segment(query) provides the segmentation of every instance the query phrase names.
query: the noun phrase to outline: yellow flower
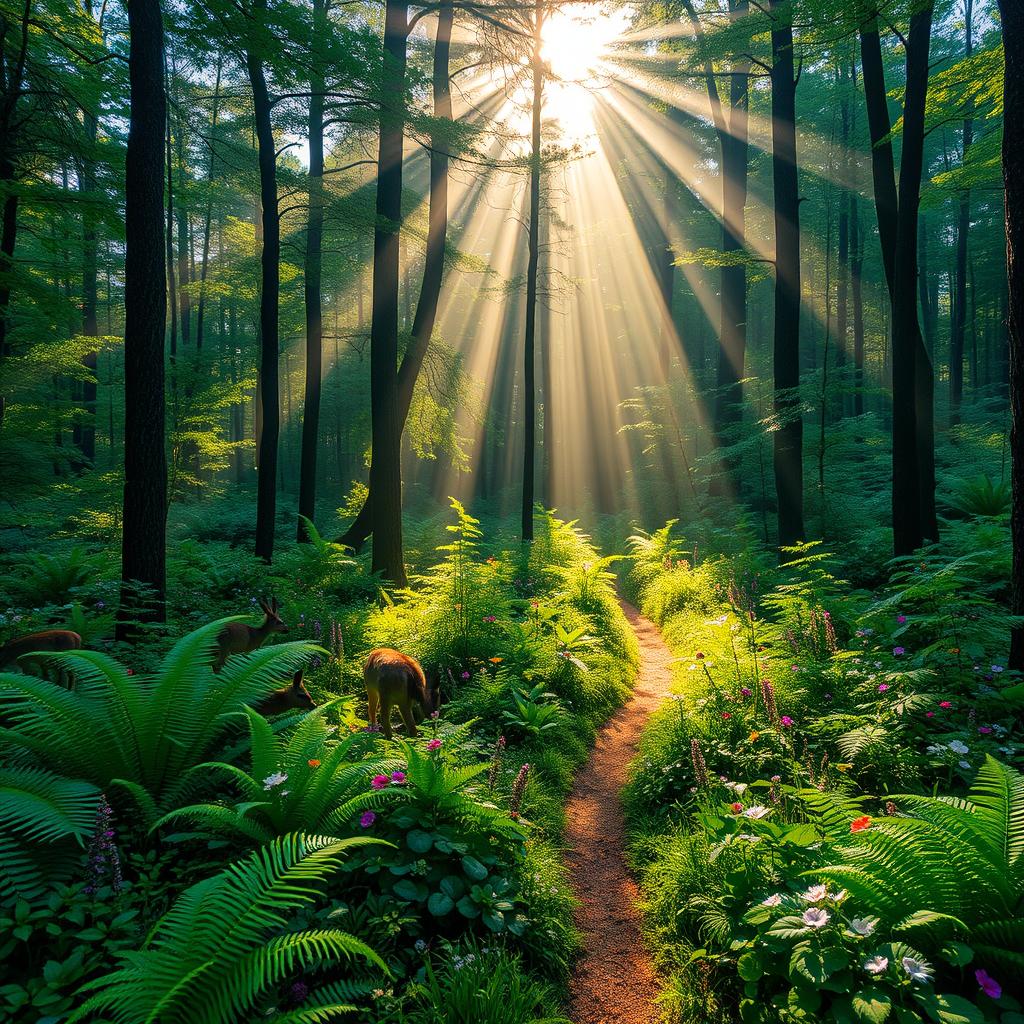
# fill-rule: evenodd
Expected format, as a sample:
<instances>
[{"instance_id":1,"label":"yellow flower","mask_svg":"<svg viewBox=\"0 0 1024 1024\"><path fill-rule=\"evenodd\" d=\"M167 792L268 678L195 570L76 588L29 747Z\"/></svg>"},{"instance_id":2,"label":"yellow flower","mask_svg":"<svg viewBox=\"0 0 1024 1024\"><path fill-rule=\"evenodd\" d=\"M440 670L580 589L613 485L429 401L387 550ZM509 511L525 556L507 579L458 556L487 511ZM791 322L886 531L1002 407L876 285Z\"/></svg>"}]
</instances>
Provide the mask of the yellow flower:
<instances>
[{"instance_id":1,"label":"yellow flower","mask_svg":"<svg viewBox=\"0 0 1024 1024\"><path fill-rule=\"evenodd\" d=\"M749 742L756 742L760 737L760 733L755 730L750 733L748 738Z\"/></svg>"},{"instance_id":2,"label":"yellow flower","mask_svg":"<svg viewBox=\"0 0 1024 1024\"><path fill-rule=\"evenodd\" d=\"M849 763L838 763L834 766L837 771L845 773L854 766Z\"/></svg>"}]
</instances>

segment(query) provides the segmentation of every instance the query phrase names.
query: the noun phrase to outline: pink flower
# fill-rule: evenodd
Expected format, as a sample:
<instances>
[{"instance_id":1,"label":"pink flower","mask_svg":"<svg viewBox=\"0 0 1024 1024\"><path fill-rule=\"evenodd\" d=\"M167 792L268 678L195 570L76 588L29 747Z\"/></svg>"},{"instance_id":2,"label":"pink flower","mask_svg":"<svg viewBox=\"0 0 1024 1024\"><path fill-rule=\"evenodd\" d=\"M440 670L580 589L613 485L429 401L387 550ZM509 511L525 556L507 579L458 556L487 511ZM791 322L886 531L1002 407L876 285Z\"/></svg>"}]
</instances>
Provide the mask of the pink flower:
<instances>
[{"instance_id":1,"label":"pink flower","mask_svg":"<svg viewBox=\"0 0 1024 1024\"><path fill-rule=\"evenodd\" d=\"M469 679L471 677L471 673L467 670L464 670L461 674L461 678L465 680Z\"/></svg>"},{"instance_id":2,"label":"pink flower","mask_svg":"<svg viewBox=\"0 0 1024 1024\"><path fill-rule=\"evenodd\" d=\"M978 983L983 992L993 1000L1001 999L1002 989L999 983L994 979L983 969L979 969L975 971L975 976Z\"/></svg>"},{"instance_id":3,"label":"pink flower","mask_svg":"<svg viewBox=\"0 0 1024 1024\"><path fill-rule=\"evenodd\" d=\"M986 735L991 733L993 731L991 727L984 726L980 726L977 731L980 734Z\"/></svg>"},{"instance_id":4,"label":"pink flower","mask_svg":"<svg viewBox=\"0 0 1024 1024\"><path fill-rule=\"evenodd\" d=\"M950 701L946 700L947 701L941 701L938 706L943 709L951 709L953 705Z\"/></svg>"},{"instance_id":5,"label":"pink flower","mask_svg":"<svg viewBox=\"0 0 1024 1024\"><path fill-rule=\"evenodd\" d=\"M890 684L882 683L878 685L878 693L884 693L890 688L889 685Z\"/></svg>"},{"instance_id":6,"label":"pink flower","mask_svg":"<svg viewBox=\"0 0 1024 1024\"><path fill-rule=\"evenodd\" d=\"M785 727L791 727L793 724L793 719L789 716L785 715L780 718L780 723Z\"/></svg>"},{"instance_id":7,"label":"pink flower","mask_svg":"<svg viewBox=\"0 0 1024 1024\"><path fill-rule=\"evenodd\" d=\"M388 776L383 774L377 774L371 781L371 787L375 790L381 790L388 786L390 780Z\"/></svg>"},{"instance_id":8,"label":"pink flower","mask_svg":"<svg viewBox=\"0 0 1024 1024\"><path fill-rule=\"evenodd\" d=\"M936 712L932 711L928 711L927 713L926 711L926 717L929 718L933 718Z\"/></svg>"},{"instance_id":9,"label":"pink flower","mask_svg":"<svg viewBox=\"0 0 1024 1024\"><path fill-rule=\"evenodd\" d=\"M905 624L907 621L907 616L903 614L899 614L896 618L897 624Z\"/></svg>"},{"instance_id":10,"label":"pink flower","mask_svg":"<svg viewBox=\"0 0 1024 1024\"><path fill-rule=\"evenodd\" d=\"M742 810L742 804L738 802L735 802L730 805L730 810L734 813L739 814Z\"/></svg>"},{"instance_id":11,"label":"pink flower","mask_svg":"<svg viewBox=\"0 0 1024 1024\"><path fill-rule=\"evenodd\" d=\"M396 771L391 774L391 781L398 786L406 781L406 773L400 771Z\"/></svg>"},{"instance_id":12,"label":"pink flower","mask_svg":"<svg viewBox=\"0 0 1024 1024\"><path fill-rule=\"evenodd\" d=\"M742 687L740 692L742 696L747 697L752 696L752 690L747 687Z\"/></svg>"},{"instance_id":13,"label":"pink flower","mask_svg":"<svg viewBox=\"0 0 1024 1024\"><path fill-rule=\"evenodd\" d=\"M897 646L893 648L893 655L897 657L901 656L905 654L905 648L901 646Z\"/></svg>"},{"instance_id":14,"label":"pink flower","mask_svg":"<svg viewBox=\"0 0 1024 1024\"><path fill-rule=\"evenodd\" d=\"M437 738L432 738L426 745L427 750L431 751L435 751L439 749L442 745L442 741Z\"/></svg>"},{"instance_id":15,"label":"pink flower","mask_svg":"<svg viewBox=\"0 0 1024 1024\"><path fill-rule=\"evenodd\" d=\"M371 811L366 811L361 816L359 821L360 827L365 829L371 827L376 820L376 814Z\"/></svg>"}]
</instances>

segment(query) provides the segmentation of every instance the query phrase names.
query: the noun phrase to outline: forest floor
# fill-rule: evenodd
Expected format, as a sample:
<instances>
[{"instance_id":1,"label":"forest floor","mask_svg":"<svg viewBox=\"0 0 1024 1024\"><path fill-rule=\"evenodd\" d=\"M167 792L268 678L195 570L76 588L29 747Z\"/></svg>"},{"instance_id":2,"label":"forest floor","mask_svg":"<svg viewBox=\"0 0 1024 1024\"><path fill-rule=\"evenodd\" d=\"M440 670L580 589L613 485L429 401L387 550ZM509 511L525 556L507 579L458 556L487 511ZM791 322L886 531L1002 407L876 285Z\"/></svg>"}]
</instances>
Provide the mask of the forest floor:
<instances>
[{"instance_id":1,"label":"forest floor","mask_svg":"<svg viewBox=\"0 0 1024 1024\"><path fill-rule=\"evenodd\" d=\"M625 860L625 820L619 797L646 721L668 696L672 678L671 665L673 658L656 625L623 600L621 606L639 641L641 664L632 698L601 728L589 760L578 775L566 807L566 857L579 905L575 921L582 935L584 949L571 982L571 1018L577 1024L655 1024L659 1017L653 1001L659 990L654 968L641 934L638 889Z\"/></svg>"}]
</instances>

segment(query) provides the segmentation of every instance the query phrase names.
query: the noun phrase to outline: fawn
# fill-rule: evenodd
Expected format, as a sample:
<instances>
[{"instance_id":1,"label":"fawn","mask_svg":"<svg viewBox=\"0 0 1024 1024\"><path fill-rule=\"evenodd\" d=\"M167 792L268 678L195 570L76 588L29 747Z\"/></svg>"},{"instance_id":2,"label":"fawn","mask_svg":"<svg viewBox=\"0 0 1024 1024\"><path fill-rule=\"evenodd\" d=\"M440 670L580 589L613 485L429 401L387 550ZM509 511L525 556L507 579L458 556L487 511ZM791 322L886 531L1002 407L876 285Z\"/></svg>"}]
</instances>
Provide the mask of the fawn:
<instances>
[{"instance_id":1,"label":"fawn","mask_svg":"<svg viewBox=\"0 0 1024 1024\"><path fill-rule=\"evenodd\" d=\"M416 723L437 709L439 702L439 690L433 677L429 684L420 663L415 659L391 648L378 648L370 652L364 664L363 674L368 698L368 713L370 725L377 726L379 710L380 724L387 739L392 739L390 718L392 707L397 706L410 736L417 735Z\"/></svg>"},{"instance_id":2,"label":"fawn","mask_svg":"<svg viewBox=\"0 0 1024 1024\"><path fill-rule=\"evenodd\" d=\"M271 633L288 633L289 628L279 615L279 603L274 597L269 603L262 598L259 602L259 607L264 613L264 622L258 627L252 627L244 623L233 622L226 625L218 635L217 640L218 647L212 666L214 673L219 673L229 656L235 654L249 653L259 648Z\"/></svg>"},{"instance_id":3,"label":"fawn","mask_svg":"<svg viewBox=\"0 0 1024 1024\"><path fill-rule=\"evenodd\" d=\"M264 716L276 715L294 709L311 710L317 706L303 683L303 671L299 670L293 677L292 682L274 691L254 704L254 710Z\"/></svg>"},{"instance_id":4,"label":"fawn","mask_svg":"<svg viewBox=\"0 0 1024 1024\"><path fill-rule=\"evenodd\" d=\"M82 638L78 633L68 630L59 630L55 629L38 632L12 639L0 647L0 671L16 667L26 673L31 667L35 673L46 677L46 667L44 663L25 656L43 652L60 652L82 649ZM67 681L65 670L61 669L58 673L60 683L64 685ZM19 664L20 657L26 659Z\"/></svg>"}]
</instances>

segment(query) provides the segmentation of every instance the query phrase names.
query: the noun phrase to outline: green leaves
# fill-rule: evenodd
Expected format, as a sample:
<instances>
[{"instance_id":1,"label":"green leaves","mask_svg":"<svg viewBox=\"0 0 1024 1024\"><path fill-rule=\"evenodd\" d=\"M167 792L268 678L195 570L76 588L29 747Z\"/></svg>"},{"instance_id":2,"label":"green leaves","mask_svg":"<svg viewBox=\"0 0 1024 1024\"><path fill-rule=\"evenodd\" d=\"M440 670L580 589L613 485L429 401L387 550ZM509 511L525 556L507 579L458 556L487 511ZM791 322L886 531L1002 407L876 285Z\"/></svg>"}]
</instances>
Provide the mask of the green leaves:
<instances>
[{"instance_id":1,"label":"green leaves","mask_svg":"<svg viewBox=\"0 0 1024 1024\"><path fill-rule=\"evenodd\" d=\"M854 994L851 1001L852 1010L855 1018L863 1024L883 1024L889 1017L892 1011L892 1001L890 996L878 988L871 987Z\"/></svg>"}]
</instances>

